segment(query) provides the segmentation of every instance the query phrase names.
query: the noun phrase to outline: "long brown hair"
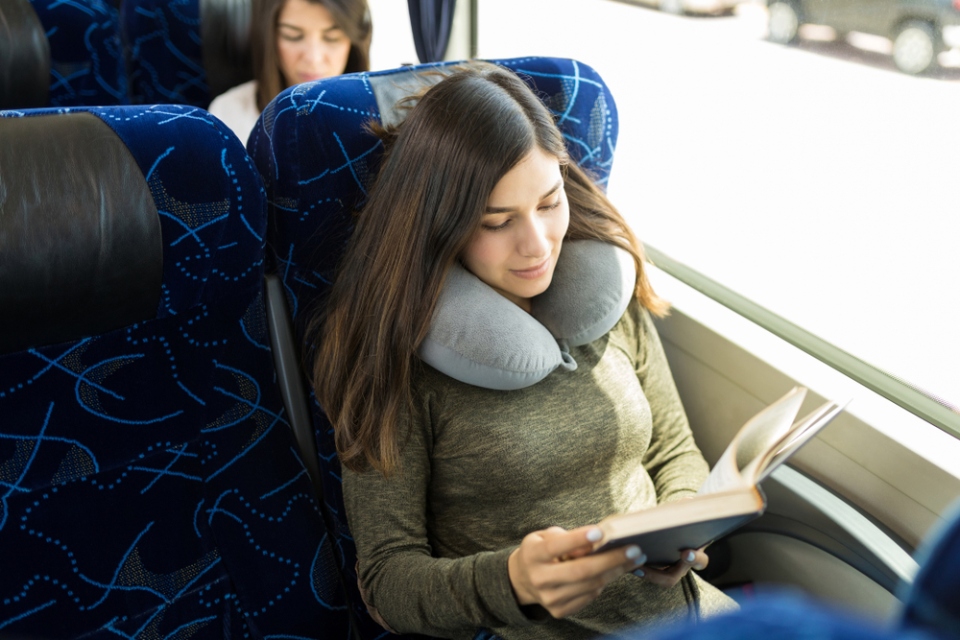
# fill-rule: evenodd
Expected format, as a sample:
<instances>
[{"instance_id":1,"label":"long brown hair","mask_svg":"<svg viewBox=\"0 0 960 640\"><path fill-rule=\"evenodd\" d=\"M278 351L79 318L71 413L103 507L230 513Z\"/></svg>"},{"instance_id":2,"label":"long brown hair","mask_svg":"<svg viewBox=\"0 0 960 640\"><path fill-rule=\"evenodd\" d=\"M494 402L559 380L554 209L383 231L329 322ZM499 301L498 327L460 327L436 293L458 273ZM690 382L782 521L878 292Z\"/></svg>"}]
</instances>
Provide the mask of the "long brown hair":
<instances>
[{"instance_id":1,"label":"long brown hair","mask_svg":"<svg viewBox=\"0 0 960 640\"><path fill-rule=\"evenodd\" d=\"M257 106L260 111L287 86L281 72L277 50L277 24L281 10L287 0L254 0L251 41L254 76L257 82ZM369 71L369 52L372 36L372 25L367 0L307 0L312 3L321 5L329 11L336 24L350 40L351 45L344 73Z\"/></svg>"},{"instance_id":2,"label":"long brown hair","mask_svg":"<svg viewBox=\"0 0 960 640\"><path fill-rule=\"evenodd\" d=\"M426 335L447 272L479 228L486 201L500 178L537 147L559 159L571 215L566 239L598 239L621 247L633 254L637 268L636 297L651 313L664 314L668 305L653 293L644 271L642 250L628 225L599 188L568 157L561 134L545 106L513 72L490 64L478 63L458 70L426 92L396 132L385 132L386 155L346 251L323 316L317 319L310 333L320 339L313 366L313 382L318 400L334 426L336 446L343 466L359 471L371 466L387 475L397 469L401 444L407 433L404 426L413 406L412 384L420 361L415 353Z\"/></svg>"}]
</instances>

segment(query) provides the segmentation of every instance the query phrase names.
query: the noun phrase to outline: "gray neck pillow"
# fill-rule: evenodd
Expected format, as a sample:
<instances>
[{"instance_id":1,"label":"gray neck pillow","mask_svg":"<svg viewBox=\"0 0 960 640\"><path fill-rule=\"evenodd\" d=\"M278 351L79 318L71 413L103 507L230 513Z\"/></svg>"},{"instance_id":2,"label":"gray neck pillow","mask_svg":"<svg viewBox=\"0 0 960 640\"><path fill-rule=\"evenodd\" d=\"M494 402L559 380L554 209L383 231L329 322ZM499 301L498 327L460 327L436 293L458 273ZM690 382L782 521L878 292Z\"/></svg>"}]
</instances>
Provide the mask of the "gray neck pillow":
<instances>
[{"instance_id":1,"label":"gray neck pillow","mask_svg":"<svg viewBox=\"0 0 960 640\"><path fill-rule=\"evenodd\" d=\"M419 349L420 359L444 374L471 385L498 390L521 389L537 383L559 367L570 371L578 367L568 349L592 342L604 335L619 321L634 294L636 271L632 256L620 248L595 240L564 241L550 288L532 300L531 314L527 313L458 264L451 269L440 295L429 332Z\"/></svg>"}]
</instances>

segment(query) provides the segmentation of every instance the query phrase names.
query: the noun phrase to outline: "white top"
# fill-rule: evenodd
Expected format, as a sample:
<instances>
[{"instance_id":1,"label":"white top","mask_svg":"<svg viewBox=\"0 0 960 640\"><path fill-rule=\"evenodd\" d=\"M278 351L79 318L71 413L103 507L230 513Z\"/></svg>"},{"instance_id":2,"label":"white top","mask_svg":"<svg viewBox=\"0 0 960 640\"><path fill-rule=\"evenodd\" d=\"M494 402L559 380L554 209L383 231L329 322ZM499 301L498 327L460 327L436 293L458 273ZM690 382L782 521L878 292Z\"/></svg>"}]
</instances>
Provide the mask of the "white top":
<instances>
[{"instance_id":1,"label":"white top","mask_svg":"<svg viewBox=\"0 0 960 640\"><path fill-rule=\"evenodd\" d=\"M260 114L256 101L257 80L251 80L232 88L215 98L208 107L208 111L226 124L245 145Z\"/></svg>"}]
</instances>

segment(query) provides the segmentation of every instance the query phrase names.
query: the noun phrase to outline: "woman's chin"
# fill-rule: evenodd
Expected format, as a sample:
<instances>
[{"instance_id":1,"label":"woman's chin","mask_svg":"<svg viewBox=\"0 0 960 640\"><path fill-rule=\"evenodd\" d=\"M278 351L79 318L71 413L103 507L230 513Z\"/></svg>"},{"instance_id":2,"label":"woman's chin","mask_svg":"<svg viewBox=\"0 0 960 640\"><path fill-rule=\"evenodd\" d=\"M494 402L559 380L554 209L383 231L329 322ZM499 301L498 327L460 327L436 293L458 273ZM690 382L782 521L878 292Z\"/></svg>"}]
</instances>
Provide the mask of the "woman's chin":
<instances>
[{"instance_id":1,"label":"woman's chin","mask_svg":"<svg viewBox=\"0 0 960 640\"><path fill-rule=\"evenodd\" d=\"M542 294L549 288L552 278L544 278L542 282L530 283L531 286L524 287L520 290L516 291L515 295L519 298L527 299L528 301Z\"/></svg>"}]
</instances>

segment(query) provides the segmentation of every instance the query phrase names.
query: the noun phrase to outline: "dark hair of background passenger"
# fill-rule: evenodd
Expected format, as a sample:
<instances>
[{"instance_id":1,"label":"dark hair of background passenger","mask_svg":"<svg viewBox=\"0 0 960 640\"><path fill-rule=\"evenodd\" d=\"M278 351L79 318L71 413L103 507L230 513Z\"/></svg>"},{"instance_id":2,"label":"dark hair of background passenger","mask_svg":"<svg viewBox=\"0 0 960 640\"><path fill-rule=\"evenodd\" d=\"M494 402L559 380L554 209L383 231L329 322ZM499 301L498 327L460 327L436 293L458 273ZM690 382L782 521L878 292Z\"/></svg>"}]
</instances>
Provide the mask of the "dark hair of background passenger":
<instances>
[{"instance_id":1,"label":"dark hair of background passenger","mask_svg":"<svg viewBox=\"0 0 960 640\"><path fill-rule=\"evenodd\" d=\"M637 267L636 298L657 316L666 313L668 305L653 292L645 272L641 246L621 215L584 171L569 160L563 138L547 108L515 73L488 63L472 63L427 90L398 129L379 131L386 147L382 165L357 222L323 312L312 319L308 332L308 345L313 345L312 379L318 400L334 427L337 450L342 464L356 472L372 467L387 476L398 469L400 448L407 435L413 403L413 384L420 362L416 351L427 334L446 274L479 228L487 200L499 179L537 147L559 159L570 210L570 222L565 240L596 239L622 247L633 255Z\"/></svg>"},{"instance_id":2,"label":"dark hair of background passenger","mask_svg":"<svg viewBox=\"0 0 960 640\"><path fill-rule=\"evenodd\" d=\"M260 111L287 86L281 73L277 50L277 24L280 12L287 0L254 0L251 39L251 46L254 76L257 82L257 106ZM324 6L350 41L351 45L344 73L370 71L369 50L372 37L372 24L367 0L307 0L312 3Z\"/></svg>"}]
</instances>

